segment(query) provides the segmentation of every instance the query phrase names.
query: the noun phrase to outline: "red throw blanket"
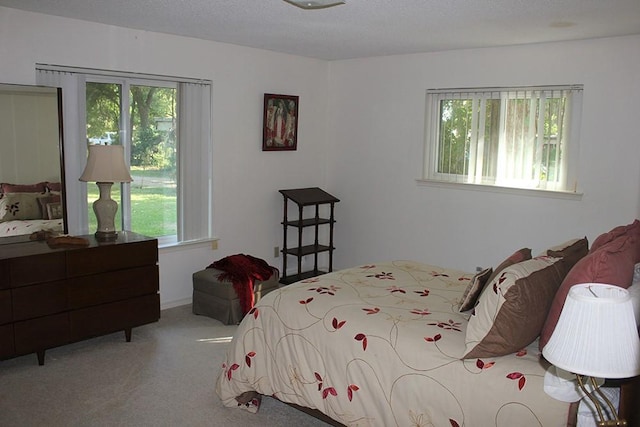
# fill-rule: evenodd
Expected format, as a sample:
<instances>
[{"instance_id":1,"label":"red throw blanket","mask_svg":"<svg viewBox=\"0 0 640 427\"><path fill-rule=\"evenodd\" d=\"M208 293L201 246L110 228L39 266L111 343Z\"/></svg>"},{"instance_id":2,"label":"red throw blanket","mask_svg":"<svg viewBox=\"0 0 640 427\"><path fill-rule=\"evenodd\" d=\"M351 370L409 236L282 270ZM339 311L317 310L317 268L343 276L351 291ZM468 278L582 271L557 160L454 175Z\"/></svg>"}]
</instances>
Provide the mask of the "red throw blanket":
<instances>
[{"instance_id":1,"label":"red throw blanket","mask_svg":"<svg viewBox=\"0 0 640 427\"><path fill-rule=\"evenodd\" d=\"M239 300L243 315L247 314L253 307L254 303L254 284L255 280L264 281L270 279L273 273L273 269L266 261L249 255L239 254L229 256L214 262L206 268L215 268L224 272L217 277L220 281L228 279L231 280Z\"/></svg>"}]
</instances>

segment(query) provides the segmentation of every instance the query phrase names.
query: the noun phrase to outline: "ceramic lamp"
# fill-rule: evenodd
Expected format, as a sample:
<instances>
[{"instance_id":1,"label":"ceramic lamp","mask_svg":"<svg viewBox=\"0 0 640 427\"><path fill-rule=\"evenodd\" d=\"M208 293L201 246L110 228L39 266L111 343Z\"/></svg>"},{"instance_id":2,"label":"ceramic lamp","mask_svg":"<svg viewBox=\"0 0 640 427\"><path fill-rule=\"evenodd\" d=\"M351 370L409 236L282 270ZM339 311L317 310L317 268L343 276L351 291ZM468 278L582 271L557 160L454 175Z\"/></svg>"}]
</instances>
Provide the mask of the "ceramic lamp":
<instances>
[{"instance_id":1,"label":"ceramic lamp","mask_svg":"<svg viewBox=\"0 0 640 427\"><path fill-rule=\"evenodd\" d=\"M87 147L89 152L85 169L79 180L86 182L96 182L99 189L99 197L93 204L93 209L97 219L97 230L95 234L97 240L102 241L109 241L117 239L117 232L115 226L115 217L118 207L118 203L111 198L111 187L114 182L131 182L132 179L124 159L124 147L121 145L91 145Z\"/></svg>"}]
</instances>

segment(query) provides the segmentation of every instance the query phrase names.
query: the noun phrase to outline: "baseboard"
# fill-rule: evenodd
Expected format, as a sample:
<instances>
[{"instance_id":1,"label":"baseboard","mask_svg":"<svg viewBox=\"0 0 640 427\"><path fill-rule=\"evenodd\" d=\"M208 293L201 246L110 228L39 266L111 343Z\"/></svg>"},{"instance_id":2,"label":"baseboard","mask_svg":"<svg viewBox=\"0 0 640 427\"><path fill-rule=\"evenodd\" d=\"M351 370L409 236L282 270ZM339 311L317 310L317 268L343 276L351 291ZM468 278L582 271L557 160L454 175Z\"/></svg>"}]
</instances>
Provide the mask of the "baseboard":
<instances>
[{"instance_id":1,"label":"baseboard","mask_svg":"<svg viewBox=\"0 0 640 427\"><path fill-rule=\"evenodd\" d=\"M191 297L178 300L163 302L161 304L161 310L163 310L180 306L190 304L192 303L192 298Z\"/></svg>"}]
</instances>

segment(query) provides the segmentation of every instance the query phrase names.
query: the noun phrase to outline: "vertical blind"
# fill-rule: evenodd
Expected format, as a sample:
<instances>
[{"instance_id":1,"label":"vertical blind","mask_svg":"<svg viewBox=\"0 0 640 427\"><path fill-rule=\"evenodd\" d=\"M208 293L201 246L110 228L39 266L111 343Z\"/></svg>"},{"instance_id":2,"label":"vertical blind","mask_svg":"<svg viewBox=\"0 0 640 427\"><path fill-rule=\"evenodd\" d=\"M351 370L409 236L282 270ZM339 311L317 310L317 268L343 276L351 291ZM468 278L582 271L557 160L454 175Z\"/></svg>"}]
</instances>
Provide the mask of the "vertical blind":
<instances>
[{"instance_id":1,"label":"vertical blind","mask_svg":"<svg viewBox=\"0 0 640 427\"><path fill-rule=\"evenodd\" d=\"M427 91L427 123L426 178L442 181L564 191L575 191L577 185L578 135L582 97L582 85L569 86L508 88L453 89L431 90Z\"/></svg>"},{"instance_id":2,"label":"vertical blind","mask_svg":"<svg viewBox=\"0 0 640 427\"><path fill-rule=\"evenodd\" d=\"M178 130L178 151L177 155L178 183L177 241L181 242L211 238L213 234L212 223L212 164L211 141L211 81L203 80L129 73L37 64L36 75L38 84L62 88L64 129L64 144L67 208L69 232L73 234L88 233L88 211L86 186L78 180L86 162L87 153L86 134L86 116L85 82L88 76L102 76L178 82L179 99Z\"/></svg>"},{"instance_id":3,"label":"vertical blind","mask_svg":"<svg viewBox=\"0 0 640 427\"><path fill-rule=\"evenodd\" d=\"M179 137L178 156L178 241L190 241L212 236L211 218L212 214L212 175L211 164L212 160L211 144L203 142L210 140L211 130L209 117L211 110L211 86L208 84L183 82L178 84L178 133Z\"/></svg>"}]
</instances>

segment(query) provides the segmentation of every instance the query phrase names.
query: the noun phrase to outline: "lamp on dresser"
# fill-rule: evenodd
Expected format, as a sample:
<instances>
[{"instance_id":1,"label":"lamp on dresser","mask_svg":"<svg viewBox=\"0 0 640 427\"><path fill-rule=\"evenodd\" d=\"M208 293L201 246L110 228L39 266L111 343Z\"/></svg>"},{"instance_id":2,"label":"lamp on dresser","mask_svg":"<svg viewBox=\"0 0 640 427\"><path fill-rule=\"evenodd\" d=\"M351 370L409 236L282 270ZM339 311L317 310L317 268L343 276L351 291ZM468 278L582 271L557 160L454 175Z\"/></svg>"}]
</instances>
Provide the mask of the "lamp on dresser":
<instances>
[{"instance_id":1,"label":"lamp on dresser","mask_svg":"<svg viewBox=\"0 0 640 427\"><path fill-rule=\"evenodd\" d=\"M582 393L592 401L598 414L598 426L627 426L626 421L618 418L618 411L600 390L597 378L613 379L630 378L640 374L640 343L630 296L627 290L620 287L606 284L586 283L573 286L569 292L554 332L542 352L545 358L554 365L575 375ZM612 419L607 419L603 404L609 407Z\"/></svg>"},{"instance_id":2,"label":"lamp on dresser","mask_svg":"<svg viewBox=\"0 0 640 427\"><path fill-rule=\"evenodd\" d=\"M124 159L124 147L120 145L89 145L87 163L84 171L79 180L86 182L96 182L99 189L99 197L93 204L93 209L97 219L97 230L95 234L96 239L100 241L111 241L117 239L117 232L115 228L115 217L118 207L118 203L111 198L111 187L114 182L131 182L132 180Z\"/></svg>"}]
</instances>

